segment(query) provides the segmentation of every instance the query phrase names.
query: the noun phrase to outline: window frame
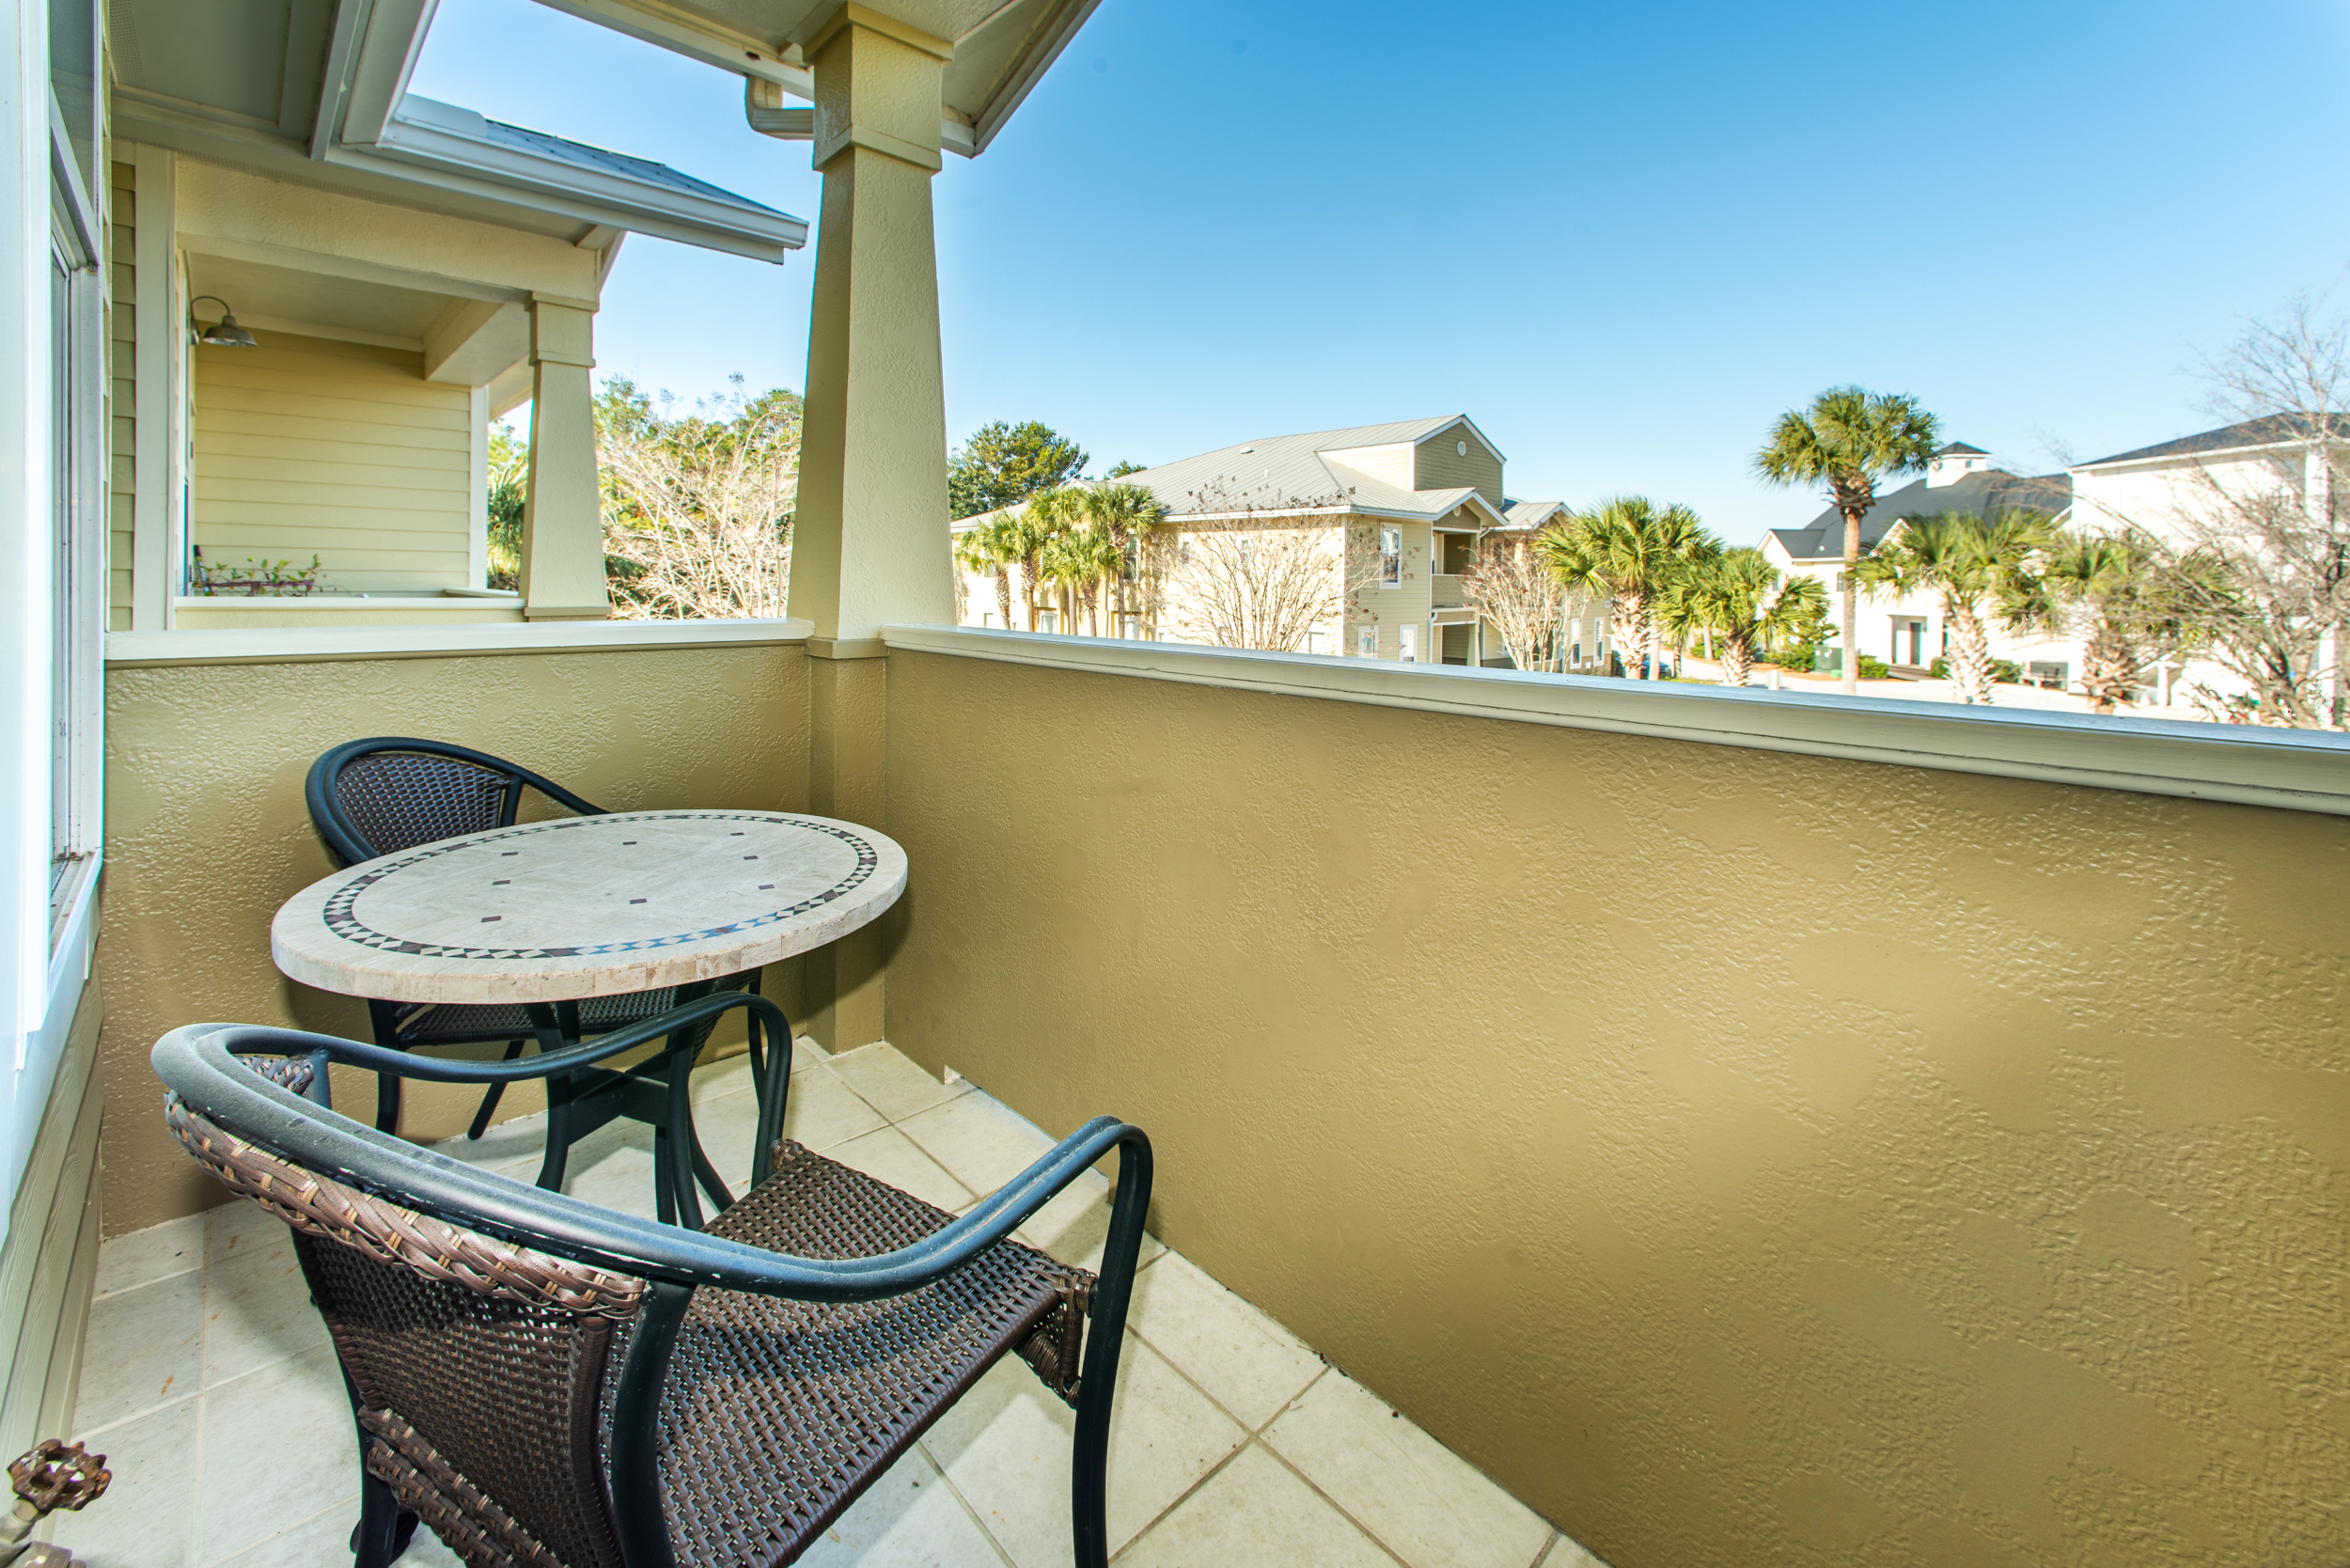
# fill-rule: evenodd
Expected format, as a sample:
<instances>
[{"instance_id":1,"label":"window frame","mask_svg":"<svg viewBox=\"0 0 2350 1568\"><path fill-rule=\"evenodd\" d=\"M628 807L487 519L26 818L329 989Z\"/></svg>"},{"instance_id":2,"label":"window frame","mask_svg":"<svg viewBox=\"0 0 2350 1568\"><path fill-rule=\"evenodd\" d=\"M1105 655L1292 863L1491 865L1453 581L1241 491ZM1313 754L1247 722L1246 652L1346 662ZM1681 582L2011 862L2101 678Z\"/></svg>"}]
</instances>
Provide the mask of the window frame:
<instances>
[{"instance_id":1,"label":"window frame","mask_svg":"<svg viewBox=\"0 0 2350 1568\"><path fill-rule=\"evenodd\" d=\"M1398 587L1402 580L1402 527L1397 525L1380 525L1378 538L1380 564L1380 587Z\"/></svg>"},{"instance_id":2,"label":"window frame","mask_svg":"<svg viewBox=\"0 0 2350 1568\"><path fill-rule=\"evenodd\" d=\"M50 108L52 219L48 249L50 295L48 489L42 552L48 560L49 675L45 698L50 745L48 900L44 947L54 995L84 928L102 856L103 645L107 576L103 447L106 429L105 294L102 277L102 216L92 209L65 121L53 92Z\"/></svg>"}]
</instances>

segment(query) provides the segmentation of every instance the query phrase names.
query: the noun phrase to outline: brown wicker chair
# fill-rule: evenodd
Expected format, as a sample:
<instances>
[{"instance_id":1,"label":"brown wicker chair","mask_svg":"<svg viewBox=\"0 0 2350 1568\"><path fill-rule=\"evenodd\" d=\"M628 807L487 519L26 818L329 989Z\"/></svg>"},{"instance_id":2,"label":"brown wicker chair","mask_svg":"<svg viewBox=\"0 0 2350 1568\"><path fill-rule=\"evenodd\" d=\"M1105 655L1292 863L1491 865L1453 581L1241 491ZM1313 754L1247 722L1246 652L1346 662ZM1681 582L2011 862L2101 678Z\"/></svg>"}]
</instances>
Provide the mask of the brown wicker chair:
<instances>
[{"instance_id":1,"label":"brown wicker chair","mask_svg":"<svg viewBox=\"0 0 2350 1568\"><path fill-rule=\"evenodd\" d=\"M421 1519L474 1568L775 1568L792 1561L1005 1352L1016 1352L1076 1411L1072 1529L1080 1568L1105 1564L1104 1466L1119 1354L1151 1182L1150 1144L1137 1128L1097 1118L960 1219L776 1137L782 1095L759 1128L761 1179L702 1233L630 1216L474 1169L335 1114L326 1099L329 1062L463 1081L572 1067L605 1049L602 1041L519 1062L444 1063L328 1037L243 1026L201 1025L172 1031L153 1048L170 1129L211 1174L289 1223L310 1291L332 1334L354 1408L365 1477L353 1547L358 1568L389 1565ZM1098 1278L1008 1239L1012 1230L1113 1149L1120 1153L1112 1220ZM710 1012L758 1002L739 995L705 998Z\"/></svg>"}]
</instances>

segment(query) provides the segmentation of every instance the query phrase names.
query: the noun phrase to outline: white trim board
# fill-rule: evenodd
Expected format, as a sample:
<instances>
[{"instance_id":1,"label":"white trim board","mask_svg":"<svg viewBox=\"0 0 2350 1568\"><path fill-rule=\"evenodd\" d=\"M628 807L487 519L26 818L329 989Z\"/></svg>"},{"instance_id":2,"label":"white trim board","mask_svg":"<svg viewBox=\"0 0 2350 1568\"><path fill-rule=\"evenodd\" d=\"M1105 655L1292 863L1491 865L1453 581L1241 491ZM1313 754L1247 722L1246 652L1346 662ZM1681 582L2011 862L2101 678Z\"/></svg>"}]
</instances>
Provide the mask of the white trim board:
<instances>
[{"instance_id":1,"label":"white trim board","mask_svg":"<svg viewBox=\"0 0 2350 1568\"><path fill-rule=\"evenodd\" d=\"M893 651L928 652L1047 667L1717 745L2350 816L2350 735L1908 701L1643 682L1622 680L1041 635L942 625L884 627L883 638Z\"/></svg>"},{"instance_id":2,"label":"white trim board","mask_svg":"<svg viewBox=\"0 0 2350 1568\"><path fill-rule=\"evenodd\" d=\"M462 626L400 625L345 628L192 629L163 633L112 633L106 639L106 662L109 668L198 665L358 661L525 653L612 651L643 649L805 643L813 628L807 620L777 618L726 620L631 620L480 623Z\"/></svg>"}]
</instances>

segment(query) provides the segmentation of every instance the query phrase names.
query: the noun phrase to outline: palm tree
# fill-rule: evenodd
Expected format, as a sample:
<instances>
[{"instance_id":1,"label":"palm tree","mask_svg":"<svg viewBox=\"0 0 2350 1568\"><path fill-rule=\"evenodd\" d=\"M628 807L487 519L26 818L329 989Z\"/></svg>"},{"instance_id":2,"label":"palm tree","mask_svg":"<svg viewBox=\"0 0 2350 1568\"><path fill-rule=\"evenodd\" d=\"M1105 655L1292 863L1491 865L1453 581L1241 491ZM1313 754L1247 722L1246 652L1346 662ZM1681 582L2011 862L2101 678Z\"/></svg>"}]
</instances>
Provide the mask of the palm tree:
<instances>
[{"instance_id":1,"label":"palm tree","mask_svg":"<svg viewBox=\"0 0 2350 1568\"><path fill-rule=\"evenodd\" d=\"M2181 572L2194 572L2196 562L2172 560L2155 540L2137 530L2102 534L2068 530L2055 535L2042 551L2039 572L2018 585L2002 606L2011 624L2053 632L2069 621L2079 629L2083 639L2080 683L2095 713L2108 715L2139 686L2138 672L2156 658L2182 651L2191 641L2179 584Z\"/></svg>"},{"instance_id":2,"label":"palm tree","mask_svg":"<svg viewBox=\"0 0 2350 1568\"><path fill-rule=\"evenodd\" d=\"M1083 493L1066 487L1037 494L1016 511L1004 513L1001 521L1008 530L1007 541L1010 556L1022 567L1026 610L1026 631L1036 632L1039 614L1038 590L1042 582L1042 557L1050 544L1072 528Z\"/></svg>"},{"instance_id":3,"label":"palm tree","mask_svg":"<svg viewBox=\"0 0 2350 1568\"><path fill-rule=\"evenodd\" d=\"M1165 509L1147 487L1115 483L1102 485L1085 493L1082 508L1089 526L1104 534L1118 552L1120 563L1109 580L1112 595L1113 635L1122 635L1122 618L1126 611L1124 585L1130 574L1139 575L1144 542L1150 529L1164 521Z\"/></svg>"},{"instance_id":4,"label":"palm tree","mask_svg":"<svg viewBox=\"0 0 2350 1568\"><path fill-rule=\"evenodd\" d=\"M1771 482L1784 486L1825 483L1845 525L1841 594L1842 691L1856 692L1857 666L1856 579L1861 519L1876 503L1876 482L1883 478L1919 471L1930 462L1938 435L1937 421L1907 396L1869 393L1856 386L1841 386L1819 393L1808 411L1790 411L1779 417L1755 462L1760 474Z\"/></svg>"},{"instance_id":5,"label":"palm tree","mask_svg":"<svg viewBox=\"0 0 2350 1568\"><path fill-rule=\"evenodd\" d=\"M1085 604L1091 617L1094 635L1100 633L1101 588L1116 579L1125 557L1104 529L1071 528L1055 535L1039 553L1039 569L1043 578L1059 586L1064 611L1063 630L1074 634L1074 604Z\"/></svg>"},{"instance_id":6,"label":"palm tree","mask_svg":"<svg viewBox=\"0 0 2350 1568\"><path fill-rule=\"evenodd\" d=\"M1011 567L1020 557L1009 516L1000 516L965 531L955 540L954 555L957 564L971 572L993 574L1001 626L1011 628Z\"/></svg>"},{"instance_id":7,"label":"palm tree","mask_svg":"<svg viewBox=\"0 0 2350 1568\"><path fill-rule=\"evenodd\" d=\"M1740 546L1696 566L1664 594L1658 617L1684 636L1693 630L1719 639L1720 684L1743 688L1750 675L1757 651L1803 638L1825 618L1827 604L1824 587L1814 579L1803 576L1782 586L1781 574L1757 548Z\"/></svg>"},{"instance_id":8,"label":"palm tree","mask_svg":"<svg viewBox=\"0 0 2350 1568\"><path fill-rule=\"evenodd\" d=\"M1659 506L1641 496L1620 496L1568 515L1538 535L1533 547L1568 592L1606 598L1617 646L1633 650L1634 679L1653 679L1658 652L1656 613L1661 597L1694 566L1719 555L1721 545L1686 506Z\"/></svg>"},{"instance_id":9,"label":"palm tree","mask_svg":"<svg viewBox=\"0 0 2350 1568\"><path fill-rule=\"evenodd\" d=\"M1856 572L1858 581L1872 589L1903 596L1931 592L1939 603L1950 638L1950 667L1961 702L1990 703L1993 696L1986 613L2011 626L2021 624L2022 606L2029 603L2035 556L2051 541L2050 521L2046 513L2007 507L1987 519L1970 512L1904 518Z\"/></svg>"}]
</instances>

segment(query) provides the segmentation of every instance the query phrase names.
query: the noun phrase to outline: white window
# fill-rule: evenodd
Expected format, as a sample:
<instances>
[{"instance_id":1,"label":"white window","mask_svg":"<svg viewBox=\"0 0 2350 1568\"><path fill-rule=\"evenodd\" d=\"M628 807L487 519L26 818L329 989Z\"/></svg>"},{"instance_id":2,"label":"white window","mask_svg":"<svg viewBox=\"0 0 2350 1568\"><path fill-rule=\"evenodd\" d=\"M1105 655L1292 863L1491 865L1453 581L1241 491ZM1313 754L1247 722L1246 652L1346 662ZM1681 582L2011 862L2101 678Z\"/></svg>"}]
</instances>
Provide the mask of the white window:
<instances>
[{"instance_id":1,"label":"white window","mask_svg":"<svg viewBox=\"0 0 2350 1568\"><path fill-rule=\"evenodd\" d=\"M1059 616L1057 610L1045 609L1039 611L1038 623L1040 631L1045 633L1058 633Z\"/></svg>"},{"instance_id":2,"label":"white window","mask_svg":"<svg viewBox=\"0 0 2350 1568\"><path fill-rule=\"evenodd\" d=\"M1417 662L1418 626L1405 626L1399 629L1399 659L1403 662Z\"/></svg>"},{"instance_id":3,"label":"white window","mask_svg":"<svg viewBox=\"0 0 2350 1568\"><path fill-rule=\"evenodd\" d=\"M1379 531L1380 544L1380 582L1382 586L1395 586L1400 584L1402 553L1401 527L1392 525L1382 525Z\"/></svg>"},{"instance_id":4,"label":"white window","mask_svg":"<svg viewBox=\"0 0 2350 1568\"><path fill-rule=\"evenodd\" d=\"M1333 634L1317 629L1307 632L1305 651L1311 655L1325 655L1333 652Z\"/></svg>"},{"instance_id":5,"label":"white window","mask_svg":"<svg viewBox=\"0 0 2350 1568\"><path fill-rule=\"evenodd\" d=\"M1364 658L1376 658L1378 654L1378 633L1375 626L1365 626L1358 629L1357 637L1357 655Z\"/></svg>"},{"instance_id":6,"label":"white window","mask_svg":"<svg viewBox=\"0 0 2350 1568\"><path fill-rule=\"evenodd\" d=\"M1572 645L1570 664L1579 665L1583 662L1582 644L1578 641Z\"/></svg>"}]
</instances>

